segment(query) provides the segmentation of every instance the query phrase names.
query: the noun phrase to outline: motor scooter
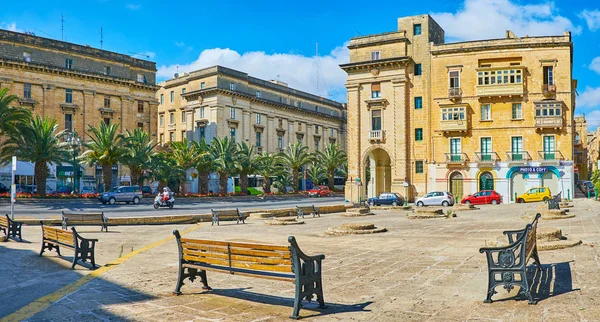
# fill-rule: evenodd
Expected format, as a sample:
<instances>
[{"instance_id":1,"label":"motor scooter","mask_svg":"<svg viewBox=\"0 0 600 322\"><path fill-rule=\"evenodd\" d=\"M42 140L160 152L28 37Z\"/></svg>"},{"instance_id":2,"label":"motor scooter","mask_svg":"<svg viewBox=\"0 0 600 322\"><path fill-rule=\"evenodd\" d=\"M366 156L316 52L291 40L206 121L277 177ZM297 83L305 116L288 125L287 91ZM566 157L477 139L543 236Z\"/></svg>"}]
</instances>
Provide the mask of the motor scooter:
<instances>
[{"instance_id":1,"label":"motor scooter","mask_svg":"<svg viewBox=\"0 0 600 322\"><path fill-rule=\"evenodd\" d=\"M160 193L155 197L153 207L154 205L154 209L158 209L161 207L168 207L169 209L173 209L175 201L174 195L171 191L169 194L169 198L167 201L163 200L163 195Z\"/></svg>"}]
</instances>

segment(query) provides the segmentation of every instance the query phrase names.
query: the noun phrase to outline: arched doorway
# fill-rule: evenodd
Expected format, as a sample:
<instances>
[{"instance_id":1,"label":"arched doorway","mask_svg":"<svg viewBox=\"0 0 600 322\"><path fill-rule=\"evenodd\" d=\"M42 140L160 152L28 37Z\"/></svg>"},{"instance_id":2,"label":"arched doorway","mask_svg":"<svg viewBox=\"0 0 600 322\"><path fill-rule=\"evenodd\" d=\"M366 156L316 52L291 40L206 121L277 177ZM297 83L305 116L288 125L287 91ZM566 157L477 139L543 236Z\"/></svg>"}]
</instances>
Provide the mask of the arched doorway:
<instances>
[{"instance_id":1,"label":"arched doorway","mask_svg":"<svg viewBox=\"0 0 600 322\"><path fill-rule=\"evenodd\" d=\"M374 197L384 192L390 192L391 188L391 161L387 152L380 148L375 149L366 157L365 162L369 165L364 168L370 172L363 177L368 178L366 189L368 198Z\"/></svg>"},{"instance_id":2,"label":"arched doorway","mask_svg":"<svg viewBox=\"0 0 600 322\"><path fill-rule=\"evenodd\" d=\"M491 173L486 171L487 172L482 173L479 178L479 190L494 190L494 179L492 174Z\"/></svg>"},{"instance_id":3,"label":"arched doorway","mask_svg":"<svg viewBox=\"0 0 600 322\"><path fill-rule=\"evenodd\" d=\"M459 200L461 200L463 196L463 175L459 172L453 172L450 176L450 193Z\"/></svg>"}]
</instances>

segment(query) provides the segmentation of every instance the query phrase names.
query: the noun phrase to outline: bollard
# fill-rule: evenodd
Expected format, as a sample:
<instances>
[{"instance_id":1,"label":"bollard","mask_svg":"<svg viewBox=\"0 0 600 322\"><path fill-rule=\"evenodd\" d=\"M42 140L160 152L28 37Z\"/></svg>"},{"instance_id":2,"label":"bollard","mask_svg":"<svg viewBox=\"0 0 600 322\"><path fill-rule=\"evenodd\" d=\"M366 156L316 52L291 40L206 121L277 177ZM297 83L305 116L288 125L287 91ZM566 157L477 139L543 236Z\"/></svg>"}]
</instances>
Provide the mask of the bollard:
<instances>
[{"instance_id":1,"label":"bollard","mask_svg":"<svg viewBox=\"0 0 600 322\"><path fill-rule=\"evenodd\" d=\"M590 191L588 187L587 194L587 199L590 199Z\"/></svg>"},{"instance_id":2,"label":"bollard","mask_svg":"<svg viewBox=\"0 0 600 322\"><path fill-rule=\"evenodd\" d=\"M570 201L571 200L570 195L570 189L568 189L568 195L567 199Z\"/></svg>"},{"instance_id":3,"label":"bollard","mask_svg":"<svg viewBox=\"0 0 600 322\"><path fill-rule=\"evenodd\" d=\"M458 204L458 196L455 196L455 200L454 204Z\"/></svg>"},{"instance_id":4,"label":"bollard","mask_svg":"<svg viewBox=\"0 0 600 322\"><path fill-rule=\"evenodd\" d=\"M514 200L516 204L517 202L517 194L515 191L514 196Z\"/></svg>"}]
</instances>

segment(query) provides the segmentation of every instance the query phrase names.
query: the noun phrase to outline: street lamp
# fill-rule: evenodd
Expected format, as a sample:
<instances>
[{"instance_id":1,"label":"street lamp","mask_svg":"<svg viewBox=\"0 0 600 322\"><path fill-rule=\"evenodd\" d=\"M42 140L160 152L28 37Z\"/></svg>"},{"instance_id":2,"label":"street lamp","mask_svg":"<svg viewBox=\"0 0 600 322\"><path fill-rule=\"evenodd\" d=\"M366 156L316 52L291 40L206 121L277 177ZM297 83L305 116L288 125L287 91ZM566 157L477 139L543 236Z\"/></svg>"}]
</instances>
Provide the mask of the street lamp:
<instances>
[{"instance_id":1,"label":"street lamp","mask_svg":"<svg viewBox=\"0 0 600 322\"><path fill-rule=\"evenodd\" d=\"M82 143L80 138L76 132L71 132L67 135L66 142L70 146L73 153L73 172L72 193L78 191L77 183L79 175L79 166L77 162L76 163L76 158L79 154L81 147Z\"/></svg>"}]
</instances>

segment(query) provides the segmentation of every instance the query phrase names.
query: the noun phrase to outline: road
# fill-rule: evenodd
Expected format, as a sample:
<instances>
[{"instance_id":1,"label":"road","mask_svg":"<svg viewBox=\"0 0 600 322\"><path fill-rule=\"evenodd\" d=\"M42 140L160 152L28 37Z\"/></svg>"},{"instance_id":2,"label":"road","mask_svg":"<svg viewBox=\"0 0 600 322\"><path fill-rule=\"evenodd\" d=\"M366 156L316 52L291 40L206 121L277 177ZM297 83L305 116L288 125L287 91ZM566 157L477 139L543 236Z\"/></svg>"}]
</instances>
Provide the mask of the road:
<instances>
[{"instance_id":1,"label":"road","mask_svg":"<svg viewBox=\"0 0 600 322\"><path fill-rule=\"evenodd\" d=\"M238 208L242 211L250 209L257 210L264 209L291 208L297 205L332 205L344 203L344 197L333 197L317 198L295 197L271 197L264 200L258 199L247 199L249 198L218 201L214 199L203 201L192 201L186 200L176 204L174 209L162 208L156 210L152 207L151 200L146 200L138 205L128 204L104 205L96 201L82 201L70 200L63 203L54 201L47 203L23 203L15 205L15 216L23 218L40 218L60 217L62 211L81 211L86 212L103 211L107 217L136 217L170 215L188 215L195 214L210 213L210 209L225 209ZM0 214L10 213L10 205L4 203L0 205Z\"/></svg>"}]
</instances>

